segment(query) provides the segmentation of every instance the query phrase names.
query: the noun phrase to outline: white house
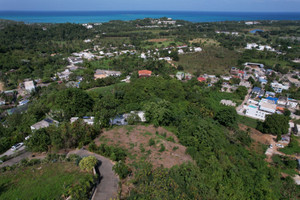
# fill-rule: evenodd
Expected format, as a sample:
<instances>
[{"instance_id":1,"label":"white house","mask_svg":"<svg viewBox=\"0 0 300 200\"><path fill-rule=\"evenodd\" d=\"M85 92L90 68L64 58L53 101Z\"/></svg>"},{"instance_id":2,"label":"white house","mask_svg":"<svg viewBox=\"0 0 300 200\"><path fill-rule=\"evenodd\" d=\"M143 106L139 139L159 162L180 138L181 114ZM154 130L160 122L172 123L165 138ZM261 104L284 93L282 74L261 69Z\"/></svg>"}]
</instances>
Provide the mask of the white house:
<instances>
[{"instance_id":1,"label":"white house","mask_svg":"<svg viewBox=\"0 0 300 200\"><path fill-rule=\"evenodd\" d=\"M202 48L200 47L195 47L194 50L194 52L201 52L202 50Z\"/></svg>"},{"instance_id":2,"label":"white house","mask_svg":"<svg viewBox=\"0 0 300 200\"><path fill-rule=\"evenodd\" d=\"M269 114L271 113L263 111L258 109L258 107L256 106L251 105L247 106L244 105L245 111L246 109L245 115L246 115L253 118L261 120L265 121L263 120L265 120L267 115L271 115Z\"/></svg>"},{"instance_id":3,"label":"white house","mask_svg":"<svg viewBox=\"0 0 300 200\"><path fill-rule=\"evenodd\" d=\"M276 111L276 104L272 104L267 102L261 102L259 103L260 107L259 108L261 111L265 111L271 113L275 113Z\"/></svg>"},{"instance_id":4,"label":"white house","mask_svg":"<svg viewBox=\"0 0 300 200\"><path fill-rule=\"evenodd\" d=\"M273 82L272 84L271 82L271 86L273 90L277 93L282 93L282 90L288 90L289 88L289 86L288 85L284 85L277 82Z\"/></svg>"},{"instance_id":5,"label":"white house","mask_svg":"<svg viewBox=\"0 0 300 200\"><path fill-rule=\"evenodd\" d=\"M32 125L31 128L32 131L38 130L42 128L46 128L53 124L54 125L58 125L59 123L59 122L52 119L47 118L39 122L36 122L38 123Z\"/></svg>"},{"instance_id":6,"label":"white house","mask_svg":"<svg viewBox=\"0 0 300 200\"><path fill-rule=\"evenodd\" d=\"M35 86L33 81L28 81L24 82L25 91L26 90L29 92L31 92L35 90Z\"/></svg>"},{"instance_id":7,"label":"white house","mask_svg":"<svg viewBox=\"0 0 300 200\"><path fill-rule=\"evenodd\" d=\"M82 118L85 123L89 125L94 125L94 117L88 117L86 116ZM70 120L70 122L71 124L78 120L80 118L78 117L72 117Z\"/></svg>"},{"instance_id":8,"label":"white house","mask_svg":"<svg viewBox=\"0 0 300 200\"><path fill-rule=\"evenodd\" d=\"M178 49L178 54L184 54L184 53L183 49Z\"/></svg>"}]
</instances>

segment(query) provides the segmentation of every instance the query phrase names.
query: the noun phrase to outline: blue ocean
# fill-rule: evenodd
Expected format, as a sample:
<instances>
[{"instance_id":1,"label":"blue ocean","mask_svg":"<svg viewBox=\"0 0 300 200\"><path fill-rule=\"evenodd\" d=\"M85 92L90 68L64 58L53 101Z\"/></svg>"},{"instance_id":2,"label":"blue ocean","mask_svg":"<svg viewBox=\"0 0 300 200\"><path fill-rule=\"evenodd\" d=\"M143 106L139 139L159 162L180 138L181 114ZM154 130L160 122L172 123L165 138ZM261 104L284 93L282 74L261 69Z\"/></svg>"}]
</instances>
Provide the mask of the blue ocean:
<instances>
[{"instance_id":1,"label":"blue ocean","mask_svg":"<svg viewBox=\"0 0 300 200\"><path fill-rule=\"evenodd\" d=\"M73 23L86 23L107 22L111 20L121 20L125 21L138 19L149 18L157 18L166 17L174 19L180 19L192 22L206 22L229 21L236 21L259 20L300 20L300 12L296 13L292 13L258 12L196 12L174 11L0 11L0 19L7 19L17 21L22 21L26 23L64 23L68 22Z\"/></svg>"}]
</instances>

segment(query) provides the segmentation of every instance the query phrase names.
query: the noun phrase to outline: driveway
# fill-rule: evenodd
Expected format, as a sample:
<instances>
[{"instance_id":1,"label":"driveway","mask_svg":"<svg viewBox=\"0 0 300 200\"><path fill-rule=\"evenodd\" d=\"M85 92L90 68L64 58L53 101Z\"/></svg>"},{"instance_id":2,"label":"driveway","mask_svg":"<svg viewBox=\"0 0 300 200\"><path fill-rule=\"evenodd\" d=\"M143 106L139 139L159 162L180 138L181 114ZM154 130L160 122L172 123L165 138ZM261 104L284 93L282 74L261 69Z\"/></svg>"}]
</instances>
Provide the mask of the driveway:
<instances>
[{"instance_id":1,"label":"driveway","mask_svg":"<svg viewBox=\"0 0 300 200\"><path fill-rule=\"evenodd\" d=\"M119 179L113 171L112 169L113 165L112 161L104 157L94 153L88 152L90 151L83 150L79 149L81 150L75 150L68 153L68 155L71 154L76 154L82 157L87 156L95 156L101 163L100 167L99 165L99 169L101 176L101 180L99 185L98 185L96 190L92 198L92 200L108 200L117 198L118 186Z\"/></svg>"}]
</instances>

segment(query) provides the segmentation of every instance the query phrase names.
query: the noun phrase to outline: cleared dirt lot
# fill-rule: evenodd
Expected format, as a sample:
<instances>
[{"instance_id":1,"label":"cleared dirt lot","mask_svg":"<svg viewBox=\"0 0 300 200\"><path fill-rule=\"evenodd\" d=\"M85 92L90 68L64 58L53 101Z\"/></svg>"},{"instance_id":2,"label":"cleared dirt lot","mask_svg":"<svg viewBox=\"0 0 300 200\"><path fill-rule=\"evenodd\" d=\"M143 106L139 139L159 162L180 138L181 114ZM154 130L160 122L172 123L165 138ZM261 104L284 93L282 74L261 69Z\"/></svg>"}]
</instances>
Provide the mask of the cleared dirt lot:
<instances>
[{"instance_id":1,"label":"cleared dirt lot","mask_svg":"<svg viewBox=\"0 0 300 200\"><path fill-rule=\"evenodd\" d=\"M162 38L158 39L153 39L147 40L150 42L162 42L169 41L169 39L165 38Z\"/></svg>"},{"instance_id":2,"label":"cleared dirt lot","mask_svg":"<svg viewBox=\"0 0 300 200\"><path fill-rule=\"evenodd\" d=\"M170 168L175 165L179 165L186 162L193 161L189 155L185 154L186 148L179 143L177 137L172 133L161 127L156 128L152 125L148 126L129 126L117 127L111 130L105 131L101 134L100 138L96 139L95 142L98 145L105 143L110 145L114 145L122 147L128 150L130 155L126 162L131 163L135 160L142 157L147 159L146 160L152 163L154 168L161 166L163 166L166 168ZM156 143L150 146L149 143L150 139ZM165 150L162 150L163 146Z\"/></svg>"}]
</instances>

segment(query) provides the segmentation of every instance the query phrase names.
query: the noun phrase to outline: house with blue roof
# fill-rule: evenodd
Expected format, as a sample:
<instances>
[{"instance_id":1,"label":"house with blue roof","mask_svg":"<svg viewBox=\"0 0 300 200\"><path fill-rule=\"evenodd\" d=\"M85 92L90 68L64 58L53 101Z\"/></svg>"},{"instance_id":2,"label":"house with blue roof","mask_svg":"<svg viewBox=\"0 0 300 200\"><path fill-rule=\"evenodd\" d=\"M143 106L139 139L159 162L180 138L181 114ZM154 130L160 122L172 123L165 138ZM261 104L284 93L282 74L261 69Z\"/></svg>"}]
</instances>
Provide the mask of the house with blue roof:
<instances>
[{"instance_id":1,"label":"house with blue roof","mask_svg":"<svg viewBox=\"0 0 300 200\"><path fill-rule=\"evenodd\" d=\"M277 104L278 98L272 97L268 96L270 97L265 98L268 100L276 102L274 103Z\"/></svg>"},{"instance_id":2,"label":"house with blue roof","mask_svg":"<svg viewBox=\"0 0 300 200\"><path fill-rule=\"evenodd\" d=\"M256 94L257 95L261 92L261 88L257 87L254 87L252 90L252 94Z\"/></svg>"}]
</instances>

